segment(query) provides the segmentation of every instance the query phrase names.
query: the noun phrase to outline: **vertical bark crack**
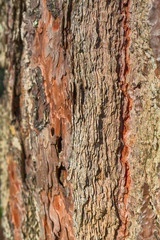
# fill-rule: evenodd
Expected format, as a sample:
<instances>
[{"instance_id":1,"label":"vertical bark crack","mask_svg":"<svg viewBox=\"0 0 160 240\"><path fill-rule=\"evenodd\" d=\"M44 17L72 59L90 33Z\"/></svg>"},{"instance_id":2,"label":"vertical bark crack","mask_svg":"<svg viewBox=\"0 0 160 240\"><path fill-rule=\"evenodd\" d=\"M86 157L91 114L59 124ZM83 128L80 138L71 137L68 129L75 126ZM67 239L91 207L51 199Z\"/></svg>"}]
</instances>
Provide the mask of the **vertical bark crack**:
<instances>
[{"instance_id":1,"label":"vertical bark crack","mask_svg":"<svg viewBox=\"0 0 160 240\"><path fill-rule=\"evenodd\" d=\"M132 100L127 90L128 88L128 84L126 80L129 73L129 62L128 49L130 42L130 36L129 38L130 30L128 25L129 17L129 12L130 0L122 0L120 3L120 9L122 17L122 20L121 25L123 30L123 34L121 34L120 56L118 62L118 66L120 66L119 70L119 74L120 88L122 92L121 111L121 137L123 144L120 160L122 167L122 169L120 179L120 189L118 196L118 209L119 219L120 221L119 226L116 232L116 239L125 239L127 235L127 225L128 221L127 210L127 202L130 185L131 180L130 175L129 164L127 160L127 159L129 152L129 147L127 143L127 134L129 129L128 124L128 120L130 117L130 113L132 106ZM124 207L119 207L122 206Z\"/></svg>"}]
</instances>

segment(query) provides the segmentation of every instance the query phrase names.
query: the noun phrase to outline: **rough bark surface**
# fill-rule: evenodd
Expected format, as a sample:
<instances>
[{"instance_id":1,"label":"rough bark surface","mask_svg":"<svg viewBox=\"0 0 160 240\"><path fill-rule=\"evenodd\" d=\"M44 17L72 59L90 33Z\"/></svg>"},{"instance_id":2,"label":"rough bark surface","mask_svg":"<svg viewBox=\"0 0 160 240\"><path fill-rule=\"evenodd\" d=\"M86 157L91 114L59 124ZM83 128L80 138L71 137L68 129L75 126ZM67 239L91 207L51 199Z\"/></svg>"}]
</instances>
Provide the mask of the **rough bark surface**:
<instances>
[{"instance_id":1,"label":"rough bark surface","mask_svg":"<svg viewBox=\"0 0 160 240\"><path fill-rule=\"evenodd\" d=\"M141 240L145 239L154 240L160 239L160 177L159 144L160 128L159 121L160 113L159 109L160 33L160 5L159 0L82 0L78 1L74 0L8 0L6 4L6 25L2 32L6 39L6 68L5 81L6 91L1 98L0 109L2 119L0 123L2 132L0 140L2 150L0 154L1 168L1 202L3 210L2 219L5 238L9 240L32 239L50 240L55 239L73 240L74 239Z\"/></svg>"}]
</instances>

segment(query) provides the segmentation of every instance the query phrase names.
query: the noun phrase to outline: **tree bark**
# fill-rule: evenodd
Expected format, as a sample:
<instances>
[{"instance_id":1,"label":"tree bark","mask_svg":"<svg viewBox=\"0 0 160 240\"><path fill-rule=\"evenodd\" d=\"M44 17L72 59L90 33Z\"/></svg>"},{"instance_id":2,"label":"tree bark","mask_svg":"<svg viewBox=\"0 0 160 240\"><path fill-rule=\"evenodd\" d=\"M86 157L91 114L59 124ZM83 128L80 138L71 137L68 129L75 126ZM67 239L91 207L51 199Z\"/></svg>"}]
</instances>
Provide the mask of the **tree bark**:
<instances>
[{"instance_id":1,"label":"tree bark","mask_svg":"<svg viewBox=\"0 0 160 240\"><path fill-rule=\"evenodd\" d=\"M160 200L160 181L159 140L160 132L159 119L160 113L159 109L160 33L160 5L159 0L78 0L10 0L5 3L6 11L3 21L7 24L3 28L6 43L5 78L5 90L0 103L2 133L0 138L2 151L0 155L1 169L1 190L2 222L4 237L9 240L32 239L50 240L55 239L87 239L126 240L160 239Z\"/></svg>"}]
</instances>

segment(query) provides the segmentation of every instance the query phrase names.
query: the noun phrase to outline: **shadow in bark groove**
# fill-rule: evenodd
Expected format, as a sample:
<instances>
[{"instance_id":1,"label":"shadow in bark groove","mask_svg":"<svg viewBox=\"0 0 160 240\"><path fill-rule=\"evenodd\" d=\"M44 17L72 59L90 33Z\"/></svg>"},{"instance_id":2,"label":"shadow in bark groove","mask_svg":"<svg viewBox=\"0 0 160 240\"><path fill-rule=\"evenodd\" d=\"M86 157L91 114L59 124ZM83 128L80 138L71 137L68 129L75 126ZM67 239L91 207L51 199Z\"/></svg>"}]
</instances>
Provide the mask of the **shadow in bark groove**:
<instances>
[{"instance_id":1,"label":"shadow in bark groove","mask_svg":"<svg viewBox=\"0 0 160 240\"><path fill-rule=\"evenodd\" d=\"M60 167L56 167L56 173L58 181L63 188L65 187L65 183L67 176L67 172L65 167L61 164L61 166Z\"/></svg>"}]
</instances>

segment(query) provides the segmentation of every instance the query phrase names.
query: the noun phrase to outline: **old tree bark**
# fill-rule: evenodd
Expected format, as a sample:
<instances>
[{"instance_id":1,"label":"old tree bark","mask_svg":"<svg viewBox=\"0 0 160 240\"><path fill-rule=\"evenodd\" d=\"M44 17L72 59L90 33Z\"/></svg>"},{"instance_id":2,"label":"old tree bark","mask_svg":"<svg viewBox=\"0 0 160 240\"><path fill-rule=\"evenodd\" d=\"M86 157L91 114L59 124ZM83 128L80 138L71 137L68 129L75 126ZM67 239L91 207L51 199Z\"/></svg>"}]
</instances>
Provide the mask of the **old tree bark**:
<instances>
[{"instance_id":1,"label":"old tree bark","mask_svg":"<svg viewBox=\"0 0 160 240\"><path fill-rule=\"evenodd\" d=\"M32 239L30 240L74 239L141 240L146 239L155 240L160 239L160 184L159 137L160 133L159 110L160 105L159 101L160 23L160 0L16 0L1 1L1 26L0 30L1 44L1 74L6 68L4 84L5 90L1 87L1 100L0 104L1 120L0 152L1 174L1 198L3 234L7 240Z\"/></svg>"}]
</instances>

